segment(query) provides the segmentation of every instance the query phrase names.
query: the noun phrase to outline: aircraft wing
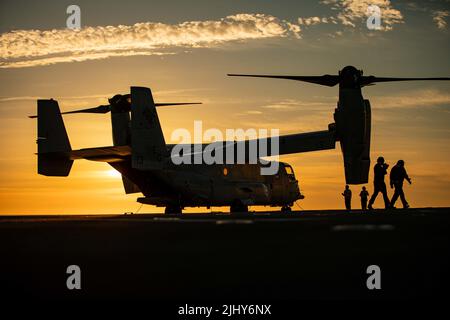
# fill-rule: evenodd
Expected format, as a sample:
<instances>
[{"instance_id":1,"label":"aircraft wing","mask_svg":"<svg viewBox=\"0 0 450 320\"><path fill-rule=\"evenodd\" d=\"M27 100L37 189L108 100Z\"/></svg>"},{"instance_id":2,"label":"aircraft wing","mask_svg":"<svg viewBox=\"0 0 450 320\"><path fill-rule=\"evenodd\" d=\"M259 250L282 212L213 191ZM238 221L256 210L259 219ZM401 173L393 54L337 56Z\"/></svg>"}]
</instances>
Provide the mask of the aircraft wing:
<instances>
[{"instance_id":1,"label":"aircraft wing","mask_svg":"<svg viewBox=\"0 0 450 320\"><path fill-rule=\"evenodd\" d=\"M331 149L334 149L336 140L334 131L328 130L323 131L311 132L279 136L279 155L298 153ZM274 152L273 155L277 155Z\"/></svg>"},{"instance_id":2,"label":"aircraft wing","mask_svg":"<svg viewBox=\"0 0 450 320\"><path fill-rule=\"evenodd\" d=\"M269 148L268 153L270 155L280 155L296 153L300 153L320 150L335 149L335 134L331 129L322 131L285 135L279 137L279 151L270 150L270 137L267 142ZM103 147L87 148L69 151L68 153L70 160L86 159L87 160L103 162L113 162L124 161L132 155L131 146L107 146ZM248 140L240 142L236 142L235 145L244 144L245 146L246 154L248 152L250 142L259 142L256 140ZM169 152L175 145L168 144L167 147ZM201 149L204 149L208 144L203 144ZM225 147L225 154L227 149L229 147ZM191 150L195 150L193 147Z\"/></svg>"},{"instance_id":3,"label":"aircraft wing","mask_svg":"<svg viewBox=\"0 0 450 320\"><path fill-rule=\"evenodd\" d=\"M323 150L334 149L336 142L336 136L334 128L330 128L330 130L284 135L278 137L278 148L273 148L272 143L272 138L237 141L229 141L215 142L217 150L221 150L221 155L224 162L228 159L227 154L231 153L230 158L234 156L236 161L236 156L239 151L244 151L245 159L241 159L246 162L250 160L249 156L256 146L260 146L263 142L267 147L256 156L261 157L300 153ZM182 153L175 152L172 158L182 157L192 157L191 164L195 157L196 151L195 145L190 145L188 143ZM175 145L167 145L171 155ZM202 144L203 151L209 144Z\"/></svg>"}]
</instances>

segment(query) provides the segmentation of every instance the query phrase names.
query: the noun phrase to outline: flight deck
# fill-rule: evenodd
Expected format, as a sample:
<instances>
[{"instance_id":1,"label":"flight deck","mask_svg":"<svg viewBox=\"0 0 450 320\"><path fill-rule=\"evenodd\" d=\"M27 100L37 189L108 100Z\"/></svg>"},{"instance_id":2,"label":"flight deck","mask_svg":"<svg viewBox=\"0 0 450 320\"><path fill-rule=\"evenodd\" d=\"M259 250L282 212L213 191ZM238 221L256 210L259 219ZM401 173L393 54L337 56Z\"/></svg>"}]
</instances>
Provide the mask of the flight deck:
<instances>
[{"instance_id":1,"label":"flight deck","mask_svg":"<svg viewBox=\"0 0 450 320\"><path fill-rule=\"evenodd\" d=\"M312 299L414 299L448 298L448 286L450 282L450 208L421 208L417 209L378 210L367 212L355 211L351 213L337 210L324 211L264 212L241 214L218 213L171 215L147 214L67 216L63 215L29 216L0 216L0 253L2 262L0 268L0 285L8 300L100 300L203 301L220 302L241 300L261 302ZM66 285L68 265L77 265L81 270L81 290L69 290ZM367 288L368 268L372 265L379 266L381 274L381 289L372 290Z\"/></svg>"}]
</instances>

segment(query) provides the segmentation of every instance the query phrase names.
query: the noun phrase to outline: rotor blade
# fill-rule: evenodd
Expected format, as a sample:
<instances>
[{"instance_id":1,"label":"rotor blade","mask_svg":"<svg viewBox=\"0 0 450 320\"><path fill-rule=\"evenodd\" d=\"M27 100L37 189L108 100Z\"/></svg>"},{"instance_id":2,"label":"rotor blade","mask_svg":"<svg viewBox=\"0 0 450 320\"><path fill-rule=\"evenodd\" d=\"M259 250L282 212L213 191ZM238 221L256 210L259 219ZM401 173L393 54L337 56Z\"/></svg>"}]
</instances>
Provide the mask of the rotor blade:
<instances>
[{"instance_id":1,"label":"rotor blade","mask_svg":"<svg viewBox=\"0 0 450 320\"><path fill-rule=\"evenodd\" d=\"M444 77L424 78L401 78L383 77L367 76L363 76L361 79L361 85L367 85L378 82L385 82L406 81L415 81L438 80L450 80L450 78L448 77Z\"/></svg>"},{"instance_id":2,"label":"rotor blade","mask_svg":"<svg viewBox=\"0 0 450 320\"><path fill-rule=\"evenodd\" d=\"M337 75L333 75L311 76L295 76L273 75L261 75L239 74L228 74L228 76L252 77L270 78L281 79L286 79L291 80L302 81L332 87L339 83L339 76Z\"/></svg>"},{"instance_id":3,"label":"rotor blade","mask_svg":"<svg viewBox=\"0 0 450 320\"><path fill-rule=\"evenodd\" d=\"M103 105L96 107L92 108L77 110L65 112L60 113L62 114L66 114L83 113L106 113L110 111L110 105ZM29 118L37 118L37 115L31 115L33 116L29 116Z\"/></svg>"},{"instance_id":4,"label":"rotor blade","mask_svg":"<svg viewBox=\"0 0 450 320\"><path fill-rule=\"evenodd\" d=\"M110 105L100 105L100 106L92 108L77 110L65 112L60 113L62 114L66 114L83 113L107 113L111 111L111 109Z\"/></svg>"},{"instance_id":5,"label":"rotor blade","mask_svg":"<svg viewBox=\"0 0 450 320\"><path fill-rule=\"evenodd\" d=\"M109 105L103 105L93 108L63 112L60 114L65 114L84 113L107 113L111 111L111 106ZM191 102L187 103L155 103L155 107L170 106L182 105L186 105L203 104L200 102ZM29 116L29 118L37 118L37 115L31 115L33 116Z\"/></svg>"},{"instance_id":6,"label":"rotor blade","mask_svg":"<svg viewBox=\"0 0 450 320\"><path fill-rule=\"evenodd\" d=\"M155 103L155 107L168 106L185 105L190 105L199 104L203 104L200 102L190 102L188 103Z\"/></svg>"}]
</instances>

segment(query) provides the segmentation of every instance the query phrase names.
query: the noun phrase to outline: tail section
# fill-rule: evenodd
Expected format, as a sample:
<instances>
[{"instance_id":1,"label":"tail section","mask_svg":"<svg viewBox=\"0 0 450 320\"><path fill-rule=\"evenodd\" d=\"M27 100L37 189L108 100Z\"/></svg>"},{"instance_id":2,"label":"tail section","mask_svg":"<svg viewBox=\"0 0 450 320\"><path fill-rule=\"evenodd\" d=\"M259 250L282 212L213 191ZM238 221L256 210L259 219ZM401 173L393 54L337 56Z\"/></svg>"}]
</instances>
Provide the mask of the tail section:
<instances>
[{"instance_id":1,"label":"tail section","mask_svg":"<svg viewBox=\"0 0 450 320\"><path fill-rule=\"evenodd\" d=\"M132 168L143 170L161 169L163 166L163 160L167 155L167 149L161 126L159 120L150 88L138 87L131 87L131 137L132 159Z\"/></svg>"},{"instance_id":2,"label":"tail section","mask_svg":"<svg viewBox=\"0 0 450 320\"><path fill-rule=\"evenodd\" d=\"M113 141L113 146L125 146L131 144L130 119L130 114L128 110L124 107L124 103L121 95L117 95L110 99L111 107L111 122ZM136 193L141 192L138 186L131 181L126 175L123 171L119 170L112 163L111 165L121 173L124 189L126 194Z\"/></svg>"},{"instance_id":3,"label":"tail section","mask_svg":"<svg viewBox=\"0 0 450 320\"><path fill-rule=\"evenodd\" d=\"M68 153L71 151L71 147L57 101L51 99L49 100L38 100L38 110L37 114L38 124L38 136L37 140L38 150L38 174L49 176L68 176L74 161L69 159Z\"/></svg>"}]
</instances>

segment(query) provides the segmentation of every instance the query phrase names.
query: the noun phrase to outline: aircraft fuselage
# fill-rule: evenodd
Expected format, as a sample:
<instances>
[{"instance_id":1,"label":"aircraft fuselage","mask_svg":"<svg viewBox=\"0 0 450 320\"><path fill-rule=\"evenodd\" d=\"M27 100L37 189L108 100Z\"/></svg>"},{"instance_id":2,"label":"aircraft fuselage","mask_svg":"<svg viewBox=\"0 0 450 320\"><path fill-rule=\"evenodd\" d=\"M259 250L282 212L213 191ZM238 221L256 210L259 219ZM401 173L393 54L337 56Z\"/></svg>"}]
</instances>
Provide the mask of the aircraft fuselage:
<instances>
[{"instance_id":1,"label":"aircraft fuselage","mask_svg":"<svg viewBox=\"0 0 450 320\"><path fill-rule=\"evenodd\" d=\"M110 163L116 169L138 186L145 197L137 199L139 202L159 206L177 205L181 207L220 206L229 206L237 202L247 206L252 205L290 206L297 200L302 198L296 177L290 165L280 162L277 175L261 175L261 164L224 164L208 165L204 164L198 165L192 164L176 165L170 164L161 170L155 170L143 171L132 169L129 161Z\"/></svg>"}]
</instances>

